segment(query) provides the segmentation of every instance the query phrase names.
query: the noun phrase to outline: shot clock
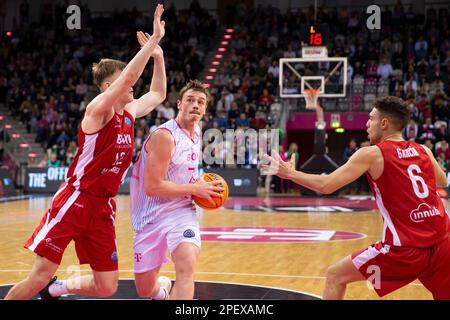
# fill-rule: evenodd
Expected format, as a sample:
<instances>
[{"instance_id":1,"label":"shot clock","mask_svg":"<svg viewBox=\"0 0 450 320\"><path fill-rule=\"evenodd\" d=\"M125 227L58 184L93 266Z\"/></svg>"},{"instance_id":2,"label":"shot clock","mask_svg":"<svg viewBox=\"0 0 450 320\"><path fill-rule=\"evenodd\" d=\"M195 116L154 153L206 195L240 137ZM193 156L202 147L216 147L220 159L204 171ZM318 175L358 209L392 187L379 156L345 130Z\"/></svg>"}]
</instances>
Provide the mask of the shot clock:
<instances>
[{"instance_id":1,"label":"shot clock","mask_svg":"<svg viewBox=\"0 0 450 320\"><path fill-rule=\"evenodd\" d=\"M303 29L302 36L302 45L307 46L327 46L329 30L329 24L323 23L318 25L310 24L306 24L301 28Z\"/></svg>"}]
</instances>

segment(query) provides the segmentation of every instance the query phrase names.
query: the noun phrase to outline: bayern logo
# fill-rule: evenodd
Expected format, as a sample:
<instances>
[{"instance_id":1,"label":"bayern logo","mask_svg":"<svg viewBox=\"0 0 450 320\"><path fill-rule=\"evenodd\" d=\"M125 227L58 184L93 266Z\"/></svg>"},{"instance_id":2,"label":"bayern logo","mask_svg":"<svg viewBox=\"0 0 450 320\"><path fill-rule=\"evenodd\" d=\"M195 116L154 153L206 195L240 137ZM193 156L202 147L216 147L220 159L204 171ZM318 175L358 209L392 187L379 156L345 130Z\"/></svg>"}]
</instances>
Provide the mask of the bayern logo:
<instances>
[{"instance_id":1,"label":"bayern logo","mask_svg":"<svg viewBox=\"0 0 450 320\"><path fill-rule=\"evenodd\" d=\"M249 227L217 227L207 228L201 228L201 237L202 241L235 242L270 242L274 243L285 242L320 242L346 240L353 240L365 238L366 234L351 232L322 229L296 228L279 228L263 227L259 228Z\"/></svg>"}]
</instances>

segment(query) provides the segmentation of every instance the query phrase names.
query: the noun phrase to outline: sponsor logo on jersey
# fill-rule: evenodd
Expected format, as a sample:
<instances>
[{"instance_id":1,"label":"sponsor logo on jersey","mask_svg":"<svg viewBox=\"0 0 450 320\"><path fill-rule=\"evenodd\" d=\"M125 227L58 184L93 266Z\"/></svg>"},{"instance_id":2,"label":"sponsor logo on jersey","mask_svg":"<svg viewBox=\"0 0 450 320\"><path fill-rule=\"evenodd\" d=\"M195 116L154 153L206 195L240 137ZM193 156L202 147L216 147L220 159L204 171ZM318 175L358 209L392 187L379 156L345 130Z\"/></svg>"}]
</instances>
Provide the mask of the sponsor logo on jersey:
<instances>
[{"instance_id":1,"label":"sponsor logo on jersey","mask_svg":"<svg viewBox=\"0 0 450 320\"><path fill-rule=\"evenodd\" d=\"M115 250L111 255L111 260L114 261L118 261L118 258L117 253Z\"/></svg>"},{"instance_id":2,"label":"sponsor logo on jersey","mask_svg":"<svg viewBox=\"0 0 450 320\"><path fill-rule=\"evenodd\" d=\"M128 144L132 144L131 134L118 134L116 143L119 145Z\"/></svg>"},{"instance_id":3,"label":"sponsor logo on jersey","mask_svg":"<svg viewBox=\"0 0 450 320\"><path fill-rule=\"evenodd\" d=\"M415 209L411 211L410 216L410 217L412 221L417 223L425 221L423 220L434 216L440 216L441 212L435 207L431 207L427 204L426 203L422 203Z\"/></svg>"},{"instance_id":4,"label":"sponsor logo on jersey","mask_svg":"<svg viewBox=\"0 0 450 320\"><path fill-rule=\"evenodd\" d=\"M118 167L115 167L111 168L106 168L102 169L101 174L101 175L105 174L109 172L116 174L119 174L120 170L120 168Z\"/></svg>"},{"instance_id":5,"label":"sponsor logo on jersey","mask_svg":"<svg viewBox=\"0 0 450 320\"><path fill-rule=\"evenodd\" d=\"M49 247L52 250L58 253L62 253L64 251L61 248L53 243L52 242L52 238L46 238L45 241L45 246Z\"/></svg>"},{"instance_id":6,"label":"sponsor logo on jersey","mask_svg":"<svg viewBox=\"0 0 450 320\"><path fill-rule=\"evenodd\" d=\"M189 229L188 229L183 232L183 236L186 238L191 238L195 237L195 232L193 230Z\"/></svg>"},{"instance_id":7,"label":"sponsor logo on jersey","mask_svg":"<svg viewBox=\"0 0 450 320\"><path fill-rule=\"evenodd\" d=\"M125 123L127 126L131 126L132 124L132 120L130 118L126 117L125 118Z\"/></svg>"},{"instance_id":8,"label":"sponsor logo on jersey","mask_svg":"<svg viewBox=\"0 0 450 320\"><path fill-rule=\"evenodd\" d=\"M134 257L135 262L140 262L142 259L142 253L136 253L135 252Z\"/></svg>"},{"instance_id":9,"label":"sponsor logo on jersey","mask_svg":"<svg viewBox=\"0 0 450 320\"><path fill-rule=\"evenodd\" d=\"M416 149L412 147L405 149L396 148L398 156L401 159L405 158L409 158L419 156L419 155Z\"/></svg>"}]
</instances>

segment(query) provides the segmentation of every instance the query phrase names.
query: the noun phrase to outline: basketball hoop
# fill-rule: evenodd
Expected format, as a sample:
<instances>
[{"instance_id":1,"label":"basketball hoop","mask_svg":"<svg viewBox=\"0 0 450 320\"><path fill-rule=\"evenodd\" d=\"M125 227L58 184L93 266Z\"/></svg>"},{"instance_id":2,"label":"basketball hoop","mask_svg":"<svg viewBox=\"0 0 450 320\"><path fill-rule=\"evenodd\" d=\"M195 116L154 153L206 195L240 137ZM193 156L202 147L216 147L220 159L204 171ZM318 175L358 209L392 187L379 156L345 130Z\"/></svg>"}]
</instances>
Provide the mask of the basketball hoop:
<instances>
[{"instance_id":1,"label":"basketball hoop","mask_svg":"<svg viewBox=\"0 0 450 320\"><path fill-rule=\"evenodd\" d=\"M304 93L304 99L305 97L306 106L305 104L306 109L312 110L316 109L317 102L320 91L319 89L305 89L303 93Z\"/></svg>"}]
</instances>

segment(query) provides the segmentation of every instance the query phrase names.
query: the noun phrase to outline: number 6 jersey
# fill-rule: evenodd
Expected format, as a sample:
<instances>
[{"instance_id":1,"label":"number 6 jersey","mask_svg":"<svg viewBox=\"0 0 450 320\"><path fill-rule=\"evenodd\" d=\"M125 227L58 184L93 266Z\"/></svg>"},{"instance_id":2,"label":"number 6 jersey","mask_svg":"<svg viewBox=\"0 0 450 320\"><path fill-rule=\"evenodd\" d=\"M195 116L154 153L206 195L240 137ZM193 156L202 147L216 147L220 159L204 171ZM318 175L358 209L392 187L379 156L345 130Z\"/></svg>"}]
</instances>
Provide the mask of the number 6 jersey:
<instances>
[{"instance_id":1,"label":"number 6 jersey","mask_svg":"<svg viewBox=\"0 0 450 320\"><path fill-rule=\"evenodd\" d=\"M429 247L449 237L449 219L442 201L437 193L435 174L433 164L424 148L417 143L406 141L384 141L376 146L381 150L384 161L384 167L382 175L374 181L368 173L367 176L378 207L383 219L382 242L389 245L420 248Z\"/></svg>"}]
</instances>

